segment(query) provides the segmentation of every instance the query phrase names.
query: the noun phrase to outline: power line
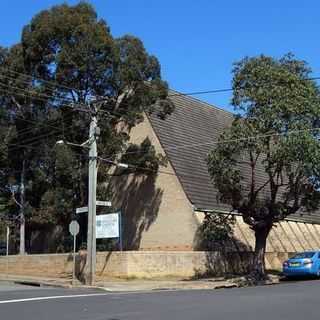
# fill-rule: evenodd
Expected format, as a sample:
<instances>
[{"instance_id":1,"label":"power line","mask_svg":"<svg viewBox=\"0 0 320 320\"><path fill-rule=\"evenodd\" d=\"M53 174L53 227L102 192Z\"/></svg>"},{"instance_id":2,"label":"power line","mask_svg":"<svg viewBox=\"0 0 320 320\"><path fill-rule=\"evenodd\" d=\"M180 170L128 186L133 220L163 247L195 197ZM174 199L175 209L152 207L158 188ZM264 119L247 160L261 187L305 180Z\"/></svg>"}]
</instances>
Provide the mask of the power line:
<instances>
[{"instance_id":1,"label":"power line","mask_svg":"<svg viewBox=\"0 0 320 320\"><path fill-rule=\"evenodd\" d=\"M71 128L73 125L61 128L62 127L57 127L52 125L45 122L42 122L38 120L34 120L26 119L20 116L16 115L14 117L20 120L34 125L34 127L30 127L22 130L19 130L17 131L18 135L19 139L20 138L28 134L32 133L37 130L41 130L43 128L47 128L45 127L51 128L55 130L62 131L65 129ZM63 117L63 119L57 119L53 120L53 123L57 122L62 120L63 121L69 118L71 115L67 116L69 117Z\"/></svg>"},{"instance_id":2,"label":"power line","mask_svg":"<svg viewBox=\"0 0 320 320\"><path fill-rule=\"evenodd\" d=\"M172 150L178 150L182 149L195 148L203 146L211 146L219 144L230 143L235 142L246 141L265 138L269 137L284 136L293 134L297 133L315 131L320 131L320 128L314 128L310 129L293 130L282 133L275 133L262 135L258 135L249 137L233 139L229 140L219 141L214 141L201 143L191 144L180 145L172 147L169 147L165 148L165 152ZM113 161L109 159L114 157L121 156L129 154L144 154L149 152L151 150L136 150L138 151L134 151L114 154L110 156L110 158L105 160Z\"/></svg>"},{"instance_id":3,"label":"power line","mask_svg":"<svg viewBox=\"0 0 320 320\"><path fill-rule=\"evenodd\" d=\"M205 143L192 144L173 147L168 147L167 150L176 150L188 148L192 148L200 146L212 145L229 143L236 142L247 141L266 138L271 137L285 136L298 133L306 132L319 131L320 129L320 128L313 128L311 129L291 130L281 133L273 133L261 135L252 136L248 137L233 139L230 140L216 141Z\"/></svg>"},{"instance_id":4,"label":"power line","mask_svg":"<svg viewBox=\"0 0 320 320\"><path fill-rule=\"evenodd\" d=\"M4 87L6 87L10 89L19 90L26 93L30 95L33 95L36 100L38 97L43 98L52 99L56 99L64 102L73 103L73 101L72 99L59 97L58 96L48 95L44 93L39 93L28 90L7 84L0 81L0 85Z\"/></svg>"},{"instance_id":5,"label":"power line","mask_svg":"<svg viewBox=\"0 0 320 320\"><path fill-rule=\"evenodd\" d=\"M61 130L69 128L70 126L64 128L58 127L51 125L59 121L63 121L69 119L72 115L67 116L69 117L63 117L63 119L57 118L59 119L52 120L45 120L49 122L50 121L50 124L47 123L47 122L39 120L40 121L34 120L26 119L22 117L15 115L15 118L20 119L18 120L24 121L35 125L33 126L25 128L27 129L17 130L18 136L20 138L28 134L33 133L35 132L33 131L39 131L47 127L50 128L57 130Z\"/></svg>"},{"instance_id":6,"label":"power line","mask_svg":"<svg viewBox=\"0 0 320 320\"><path fill-rule=\"evenodd\" d=\"M41 78L37 76L33 76L20 72L15 71L9 68L5 68L0 66L0 70L1 69L8 71L17 75L21 75L22 76L30 79L31 80L37 80L46 83L55 88L63 88L72 91L81 91L81 89L72 88L72 87L64 85L65 84L59 84L55 81L51 80L46 80ZM15 80L17 79L9 75L3 75L2 73L2 77L13 80ZM78 104L71 98L67 98L55 97L58 98L63 99L67 99L71 102L75 104ZM53 94L55 91L55 89L46 88L49 89ZM26 81L28 80L22 80L24 83L28 84L30 83ZM99 96L97 96L97 97L105 99L105 97Z\"/></svg>"},{"instance_id":7,"label":"power line","mask_svg":"<svg viewBox=\"0 0 320 320\"><path fill-rule=\"evenodd\" d=\"M34 143L36 143L43 140L40 139L43 138L47 138L53 136L55 136L57 133L58 132L53 132L49 133L46 133L39 136L29 138L29 139L21 141L22 144L26 144L31 143L31 145ZM59 136L62 134L58 133L58 134Z\"/></svg>"},{"instance_id":8,"label":"power line","mask_svg":"<svg viewBox=\"0 0 320 320\"><path fill-rule=\"evenodd\" d=\"M18 95L27 98L33 98L29 96L32 93L22 88L14 87L6 84L2 84L0 81L0 86L2 85L6 87L4 88L0 88L0 91L11 95ZM59 105L55 107L59 108L62 107L66 107L70 108L75 111L85 112L86 113L90 113L90 109L82 109L83 106L75 103L71 102L71 104L62 103ZM56 99L60 100L64 98L62 98L51 96L46 95L47 99L43 97L40 96L32 97L36 100L42 101L47 103L49 98L50 99ZM14 90L20 90L20 92L15 91L11 91Z\"/></svg>"},{"instance_id":9,"label":"power line","mask_svg":"<svg viewBox=\"0 0 320 320\"><path fill-rule=\"evenodd\" d=\"M203 91L196 91L192 92L178 93L168 94L168 97L177 96L185 96L200 95L205 94L218 93L229 92L235 90L232 88L221 88L223 89L218 89ZM320 77L310 77L312 78L299 79L297 80L303 81L307 81L320 80ZM266 83L270 83L270 81L266 81ZM240 88L239 88L237 89L242 89Z\"/></svg>"},{"instance_id":10,"label":"power line","mask_svg":"<svg viewBox=\"0 0 320 320\"><path fill-rule=\"evenodd\" d=\"M14 148L11 150L15 150L21 148L25 148L33 150L40 150L40 148L38 147L34 147L29 145L25 145L19 144L13 143L15 144L7 144L7 146L10 146L17 147L19 148Z\"/></svg>"},{"instance_id":11,"label":"power line","mask_svg":"<svg viewBox=\"0 0 320 320\"><path fill-rule=\"evenodd\" d=\"M69 86L67 86L63 84L59 84L56 82L51 80L51 81L43 79L37 76L33 76L20 72L18 72L9 68L0 66L0 69L5 70L14 74L23 76L30 79L36 79L52 86L58 87L66 89L73 91L79 91L80 89L73 88ZM168 97L173 96L187 96L198 95L216 93L220 93L233 91L233 88L223 88L221 89L216 89L203 91L199 91L189 92L179 93L169 94ZM298 79L302 81L309 80L311 81L316 80L320 80L320 77L309 77L311 78ZM6 77L10 77L11 76L5 75L2 76ZM104 99L104 97L100 96L97 97ZM73 99L69 98L73 103ZM51 91L53 91L52 88Z\"/></svg>"},{"instance_id":12,"label":"power line","mask_svg":"<svg viewBox=\"0 0 320 320\"><path fill-rule=\"evenodd\" d=\"M168 97L177 96L189 96L196 95L207 94L216 93L229 92L234 90L231 88L227 88L225 89L218 89L214 90L202 91L188 92L184 93L168 94Z\"/></svg>"},{"instance_id":13,"label":"power line","mask_svg":"<svg viewBox=\"0 0 320 320\"><path fill-rule=\"evenodd\" d=\"M32 137L26 140L24 140L19 143L10 143L6 145L15 147L17 148L10 148L11 151L15 149L19 149L19 147L25 148L36 149L31 146L37 143L44 142L45 140L41 138L43 138L56 137L58 140L58 137L63 137L64 139L64 135L63 131L61 132L56 132L46 133L42 135L34 137ZM65 129L68 129L74 126L73 125L65 127ZM61 127L60 129L57 130L61 130Z\"/></svg>"},{"instance_id":14,"label":"power line","mask_svg":"<svg viewBox=\"0 0 320 320\"><path fill-rule=\"evenodd\" d=\"M285 133L279 133L260 135L243 138L234 139L221 141L215 141L208 143L203 143L193 144L181 146L171 147L165 148L165 153L169 150L174 150L188 148L190 147L193 148L200 146L212 145L230 143L243 141L247 141L265 138L269 137L288 136L286 135L296 134L304 132L316 131L320 131L320 128L314 128L312 129L291 130ZM146 167L141 167L133 165L128 164L129 168L149 171L155 173L159 172L160 173L172 175L176 175L175 173L159 170L156 171ZM117 165L117 163L109 159L101 158L103 157L99 157L97 158L101 161L106 162L112 165ZM184 175L187 176L194 177L197 175ZM137 151L137 153L141 153L141 151Z\"/></svg>"},{"instance_id":15,"label":"power line","mask_svg":"<svg viewBox=\"0 0 320 320\"><path fill-rule=\"evenodd\" d=\"M55 130L58 130L60 134L64 137L65 130L69 129L73 127L73 124L72 124L68 126L56 127L48 124L30 120L29 119L25 119L22 117L17 116L15 117L22 120L20 121L26 121L26 122L34 124L35 125L22 130L17 130L17 138L20 140L27 135L33 134L36 132L41 132L44 128L49 127ZM52 122L55 122L61 120L65 121L64 120L68 119L71 115L67 116L69 117L64 117L64 119L57 119ZM22 143L29 142L30 139L26 140L28 141L23 140ZM38 136L37 136L31 139L36 139L40 137ZM47 133L43 135L45 136L49 133Z\"/></svg>"},{"instance_id":16,"label":"power line","mask_svg":"<svg viewBox=\"0 0 320 320\"><path fill-rule=\"evenodd\" d=\"M46 138L54 136L60 137L58 136L64 136L64 133L62 129L63 128L53 127L55 130L58 130L58 132L50 132L40 135L41 136L32 137L26 140L24 140L19 143L10 143L6 145L10 146L25 147L29 147L36 143L44 141L40 138ZM68 126L63 129L68 129L72 127L73 127L73 123L71 126ZM24 136L26 134L25 132Z\"/></svg>"},{"instance_id":17,"label":"power line","mask_svg":"<svg viewBox=\"0 0 320 320\"><path fill-rule=\"evenodd\" d=\"M37 125L41 124L40 123L39 121L29 120L31 119L26 119L22 117L15 115L15 119L16 118L22 121L26 121L25 122ZM47 124L45 124L46 127L51 128L57 130L61 130L61 128ZM59 120L54 120L57 121Z\"/></svg>"},{"instance_id":18,"label":"power line","mask_svg":"<svg viewBox=\"0 0 320 320\"><path fill-rule=\"evenodd\" d=\"M16 84L19 83L19 84L21 83L25 85L26 86L30 87L31 83L29 82L34 80L32 79L28 80L22 79L18 79L17 76L13 76L1 74L0 77L0 79L4 78L4 79L15 82ZM50 90L48 91L52 94L56 93L56 89L58 88L53 88L53 89L49 87L45 87L46 90ZM7 83L11 85L13 84L11 83ZM71 98L70 99L71 101Z\"/></svg>"},{"instance_id":19,"label":"power line","mask_svg":"<svg viewBox=\"0 0 320 320\"><path fill-rule=\"evenodd\" d=\"M27 94L30 94L30 92L26 90L17 87L13 87L9 85L0 83L0 87L2 85L7 87L4 89L0 88L0 91L13 95L18 95L26 98L30 98L31 97ZM59 106L55 106L58 108L63 107L67 107L74 111L77 111L86 113L90 113L90 109L83 109L76 106L83 106L73 103L72 101L71 105L65 104L60 104ZM98 110L98 113L102 113L107 115L108 117L112 118L116 118L116 115L117 116L121 117L125 115L112 111L111 112L104 110ZM41 96L37 96L33 98L44 102L49 102ZM59 99L59 97L50 96L46 95L48 99L52 98L53 99ZM13 91L9 91L10 89L23 91L21 92ZM130 104L125 104L128 105Z\"/></svg>"},{"instance_id":20,"label":"power line","mask_svg":"<svg viewBox=\"0 0 320 320\"><path fill-rule=\"evenodd\" d=\"M220 89L204 91L198 91L194 92L184 93L169 94L168 96L180 96L193 95L213 93L217 93L230 91L234 90L231 88L227 88L225 89ZM172 147L167 148L167 150L186 148L217 144L218 142L209 142L207 143L202 143L191 145L180 146ZM59 85L50 81L39 78L39 80L50 84L56 86L64 87L70 90L75 90L75 89L63 85ZM1 68L13 73L27 77L32 79L37 77L28 75L18 72L11 70L7 68L0 67ZM30 92L21 88L11 86L0 82L0 85L4 85L10 88L26 92L30 95ZM315 80L319 80L320 77L314 77L310 78L300 79L301 81L310 80L310 81ZM48 98L59 99L66 101L64 98L40 94ZM255 137L245 138L235 139L229 142L235 142L242 141L245 139L252 139ZM138 153L145 153L140 150L139 151L120 154L118 155L122 155ZM272 134L270 135L264 135L259 137L267 137L281 135L283 134ZM121 114L113 112L110 115L110 112L107 112L109 116L115 115L124 116ZM72 106L66 105L68 107L74 109ZM112 155L116 156L117 154ZM23 119L26 121L28 120Z\"/></svg>"},{"instance_id":21,"label":"power line","mask_svg":"<svg viewBox=\"0 0 320 320\"><path fill-rule=\"evenodd\" d=\"M48 84L57 88L64 88L73 91L80 91L80 89L73 88L69 86L63 85L64 84L60 85L58 83L40 78L36 76L33 76L29 75L19 72L15 71L11 69L2 67L0 65L0 69L3 69L13 73L17 75L20 75L31 79L32 80L38 80ZM52 97L52 98L61 99L67 99L74 104L76 104L76 102L71 98ZM3 75L1 76L11 80L15 80L17 79L13 77L8 75ZM101 98L102 101L106 100L106 98L101 96L96 96L100 98ZM29 84L30 83L25 80L21 80L25 83ZM51 89L49 88L50 91L54 93L54 89ZM102 110L101 110L101 112L106 112ZM23 89L21 88L21 90L25 90Z\"/></svg>"},{"instance_id":22,"label":"power line","mask_svg":"<svg viewBox=\"0 0 320 320\"><path fill-rule=\"evenodd\" d=\"M12 143L7 144L7 146L12 147L14 147L9 149L12 151L20 149L18 148L23 148L40 151L43 151L43 149L42 147L38 147L32 146L36 143L40 143L45 141L41 139L37 141L32 141L32 144L30 144ZM76 154L82 155L81 153L77 152L73 149L72 152ZM41 158L42 158L42 156L38 157ZM48 159L51 159L49 156Z\"/></svg>"},{"instance_id":23,"label":"power line","mask_svg":"<svg viewBox=\"0 0 320 320\"><path fill-rule=\"evenodd\" d=\"M43 98L61 100L59 101L67 102L74 105L80 105L76 102L75 102L73 98L66 97L62 97L55 95L56 93L55 89L45 88L50 90L50 94L43 92L32 92L24 88L16 87L9 83L5 83L0 81L0 85L5 86L9 88L13 88L15 90L19 90L28 94L36 96L35 97L35 99ZM2 77L6 78L10 80L15 80L17 79L6 75L2 75L0 78ZM30 83L25 80L22 80L23 84L30 85ZM45 99L40 99L43 101L47 102L47 100ZM30 87L30 89L34 89L37 87Z\"/></svg>"},{"instance_id":24,"label":"power line","mask_svg":"<svg viewBox=\"0 0 320 320\"><path fill-rule=\"evenodd\" d=\"M14 74L23 76L32 80L36 79L45 83L49 84L49 85L58 87L73 91L76 91L79 90L65 85L63 84L58 84L57 82L50 80L46 80L39 77L30 75L20 72L18 72L9 68L0 66L0 69L10 72Z\"/></svg>"},{"instance_id":25,"label":"power line","mask_svg":"<svg viewBox=\"0 0 320 320\"><path fill-rule=\"evenodd\" d=\"M37 80L50 85L56 88L63 88L68 90L78 92L76 91L81 91L81 89L77 89L66 85L64 83L60 84L59 84L54 80L46 80L37 76L31 75L25 74L27 73L18 72L14 70L7 67L0 66L0 69L5 70L14 74L22 76L30 79L31 80ZM1 75L10 79L10 76L12 80L16 80L17 79L9 75ZM105 97L98 95L97 96L98 98L105 99ZM68 98L74 103L76 103L72 98ZM48 89L50 90L54 93L54 89ZM27 84L26 80L21 80L23 81Z\"/></svg>"},{"instance_id":26,"label":"power line","mask_svg":"<svg viewBox=\"0 0 320 320\"><path fill-rule=\"evenodd\" d=\"M177 176L178 174L171 172L159 169L158 170L154 170L150 168L146 167L142 167L128 164L128 168L131 169L136 170L149 171L150 173L157 174L164 174L173 176ZM108 176L113 177L118 177L132 175L136 174L136 172L125 172L127 173L115 174L107 174ZM108 163L111 165L113 165L117 166L119 164L108 159L102 158L103 157L98 157L98 160ZM199 178L199 174L187 174L179 173L179 176L181 176L194 179L195 178ZM244 188L245 191L247 189L250 190L249 188Z\"/></svg>"},{"instance_id":27,"label":"power line","mask_svg":"<svg viewBox=\"0 0 320 320\"><path fill-rule=\"evenodd\" d=\"M47 102L47 100L43 98L52 99L57 99L63 101L67 101L73 104L73 105L77 105L77 103L71 98L64 98L43 93L33 93L39 95L34 97L36 99L40 99L38 100L46 102ZM22 88L16 87L6 83L0 82L0 85L5 86L8 88L11 88L15 90L19 90L30 95L32 92ZM104 110L99 110L99 112L107 114L111 117L117 115L121 117L123 114L118 113L114 111L109 112ZM17 72L14 73L35 79L39 79L41 81L45 81L46 83L50 83L50 81L44 80L40 78L29 76L25 74ZM104 97L100 96L97 97L102 98L97 102L103 102L109 100ZM6 75L2 75L2 77L8 78L12 80L16 80L17 79ZM67 88L70 90L77 91L77 89L69 87L61 86ZM51 83L51 85L55 86L58 84ZM21 80L28 84L30 83L23 80ZM54 90L50 89L51 90L54 94ZM2 68L4 67L0 67L0 69ZM27 95L24 97L28 97ZM79 110L77 111L81 111L83 110ZM14 94L16 93L15 91Z\"/></svg>"},{"instance_id":28,"label":"power line","mask_svg":"<svg viewBox=\"0 0 320 320\"><path fill-rule=\"evenodd\" d=\"M277 133L262 135L255 136L243 138L235 139L227 141L223 141L224 144L225 143L236 142L250 140L275 136L283 136L289 134L298 133L307 131L311 131L320 130L319 128L316 128L312 129L294 130L283 133ZM181 146L169 147L165 149L168 150L177 150L182 149L193 148L201 146L213 145L217 144L221 144L222 142L214 141L210 141L212 142L199 143L195 144L179 145ZM137 150L139 151L134 151L130 152L120 153L112 155L111 157L124 155L131 154L146 153L149 151ZM59 130L60 130L60 128L54 127L52 128ZM29 121L31 120L27 120L22 118L22 120Z\"/></svg>"},{"instance_id":29,"label":"power line","mask_svg":"<svg viewBox=\"0 0 320 320\"><path fill-rule=\"evenodd\" d=\"M42 139L38 140L29 141L31 142L30 144L20 143L10 143L6 145L9 147L13 147L15 148L10 148L11 152L12 151L16 150L20 148L25 148L35 150L43 150L43 148L32 146L36 143L40 143L45 141ZM47 137L45 136L41 136L41 138Z\"/></svg>"}]
</instances>

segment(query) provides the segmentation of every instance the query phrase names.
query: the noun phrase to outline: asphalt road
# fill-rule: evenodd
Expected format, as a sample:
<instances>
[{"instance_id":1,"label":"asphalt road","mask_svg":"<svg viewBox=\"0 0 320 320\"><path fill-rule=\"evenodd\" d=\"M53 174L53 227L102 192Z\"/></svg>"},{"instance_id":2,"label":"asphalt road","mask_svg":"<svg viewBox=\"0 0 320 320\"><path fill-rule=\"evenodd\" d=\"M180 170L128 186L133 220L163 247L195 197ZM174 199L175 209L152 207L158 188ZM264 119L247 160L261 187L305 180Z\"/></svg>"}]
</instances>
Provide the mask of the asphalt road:
<instances>
[{"instance_id":1,"label":"asphalt road","mask_svg":"<svg viewBox=\"0 0 320 320\"><path fill-rule=\"evenodd\" d=\"M141 293L111 293L89 290L76 290L52 289L16 286L0 283L0 320L6 320L87 320L161 320L167 319L182 320L214 319L221 320L232 320L236 319L251 320L283 320L320 319L320 311L318 307L320 295L320 280L293 282L272 286L236 289L225 289L206 291L181 291Z\"/></svg>"}]
</instances>

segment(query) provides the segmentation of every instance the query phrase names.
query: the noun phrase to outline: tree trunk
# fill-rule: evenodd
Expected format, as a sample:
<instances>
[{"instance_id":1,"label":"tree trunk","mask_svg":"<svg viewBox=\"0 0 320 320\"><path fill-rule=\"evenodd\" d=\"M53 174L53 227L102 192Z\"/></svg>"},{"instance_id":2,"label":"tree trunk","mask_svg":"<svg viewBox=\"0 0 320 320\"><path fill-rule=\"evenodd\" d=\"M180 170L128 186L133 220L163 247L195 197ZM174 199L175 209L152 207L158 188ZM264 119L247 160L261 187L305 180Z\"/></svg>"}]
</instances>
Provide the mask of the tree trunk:
<instances>
[{"instance_id":1,"label":"tree trunk","mask_svg":"<svg viewBox=\"0 0 320 320\"><path fill-rule=\"evenodd\" d=\"M25 253L25 211L24 213L25 191L24 179L25 173L25 160L23 160L22 163L22 168L20 182L20 249L19 251L20 255L24 255Z\"/></svg>"},{"instance_id":2,"label":"tree trunk","mask_svg":"<svg viewBox=\"0 0 320 320\"><path fill-rule=\"evenodd\" d=\"M266 244L267 238L271 229L270 225L265 227L255 230L255 248L254 255L253 266L251 274L256 280L262 280L266 278L265 269L265 258Z\"/></svg>"}]
</instances>

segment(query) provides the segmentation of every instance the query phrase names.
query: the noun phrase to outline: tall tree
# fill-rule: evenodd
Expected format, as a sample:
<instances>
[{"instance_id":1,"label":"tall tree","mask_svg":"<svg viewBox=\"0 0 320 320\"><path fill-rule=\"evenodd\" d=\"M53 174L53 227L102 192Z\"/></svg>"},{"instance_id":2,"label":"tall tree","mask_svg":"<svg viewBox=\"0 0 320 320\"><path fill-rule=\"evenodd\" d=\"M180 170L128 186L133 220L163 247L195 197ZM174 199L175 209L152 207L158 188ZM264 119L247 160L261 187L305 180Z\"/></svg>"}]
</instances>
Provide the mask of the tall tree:
<instances>
[{"instance_id":1,"label":"tall tree","mask_svg":"<svg viewBox=\"0 0 320 320\"><path fill-rule=\"evenodd\" d=\"M84 1L74 6L64 4L39 12L23 30L21 42L8 50L1 51L0 55L5 57L0 74L0 96L3 100L2 107L9 115L15 134L6 146L11 145L12 162L8 163L8 168L15 172L16 183L26 187L17 189L30 222L38 224L52 224L61 223L66 229L66 223L74 211L74 206L86 203L88 194L86 162L88 158L84 151L77 147L59 148L54 147L56 140L63 138L74 143L81 143L87 139L90 116L88 104L93 100L98 107L99 123L102 134L98 141L99 152L102 156L115 159L118 153L128 148L129 130L141 120L143 112L154 112L156 101L160 108L156 108L159 116L164 117L172 111L172 106L167 100L167 84L161 80L160 67L158 60L146 51L141 40L132 36L124 36L117 39L113 38L106 22L98 17L93 7ZM98 182L107 177L104 173L100 172ZM89 113L77 111L84 108Z\"/></svg>"},{"instance_id":2,"label":"tall tree","mask_svg":"<svg viewBox=\"0 0 320 320\"><path fill-rule=\"evenodd\" d=\"M36 141L38 148L44 145L44 141L37 138L41 137L46 138L49 133L48 127L48 123L43 124L50 119L52 112L47 108L48 96L43 94L43 88L30 76L26 76L27 70L23 56L23 50L21 45L17 44L8 50L1 61L0 86L2 101L2 112L7 121L7 126L9 126L8 137L4 143L7 150L9 160L7 164L9 171L7 171L11 179L11 183L17 187L16 210L19 214L20 242L20 253L25 254L25 215L28 204L26 197L26 193L28 189L26 177L30 173L32 162L37 166L46 153L44 147L39 154L35 153L32 146ZM34 163L36 154L38 163ZM58 127L55 131L59 131Z\"/></svg>"},{"instance_id":3,"label":"tall tree","mask_svg":"<svg viewBox=\"0 0 320 320\"><path fill-rule=\"evenodd\" d=\"M244 222L248 224L255 234L255 255L252 275L257 279L265 277L265 264L264 260L267 237L274 224L294 213L315 210L319 207L320 165L319 123L320 107L319 90L315 81L310 79L311 71L307 64L303 61L297 60L293 55L289 54L278 60L271 57L261 56L250 58L246 58L235 64L233 71L233 97L232 102L236 109L240 111L240 115L236 117L231 126L221 136L216 148L209 153L208 160L208 167L214 183L219 191L220 200L231 205L233 210L240 212Z\"/></svg>"}]
</instances>

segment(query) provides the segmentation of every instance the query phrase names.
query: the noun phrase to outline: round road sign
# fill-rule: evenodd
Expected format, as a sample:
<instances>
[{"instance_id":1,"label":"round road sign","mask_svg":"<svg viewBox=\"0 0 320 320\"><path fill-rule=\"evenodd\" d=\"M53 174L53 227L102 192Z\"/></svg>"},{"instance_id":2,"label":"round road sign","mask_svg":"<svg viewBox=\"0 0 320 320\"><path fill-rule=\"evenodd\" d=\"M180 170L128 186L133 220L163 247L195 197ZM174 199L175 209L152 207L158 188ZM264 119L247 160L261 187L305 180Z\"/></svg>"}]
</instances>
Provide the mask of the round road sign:
<instances>
[{"instance_id":1,"label":"round road sign","mask_svg":"<svg viewBox=\"0 0 320 320\"><path fill-rule=\"evenodd\" d=\"M69 232L72 234L70 235L76 236L79 232L79 223L75 220L73 220L69 225Z\"/></svg>"}]
</instances>

